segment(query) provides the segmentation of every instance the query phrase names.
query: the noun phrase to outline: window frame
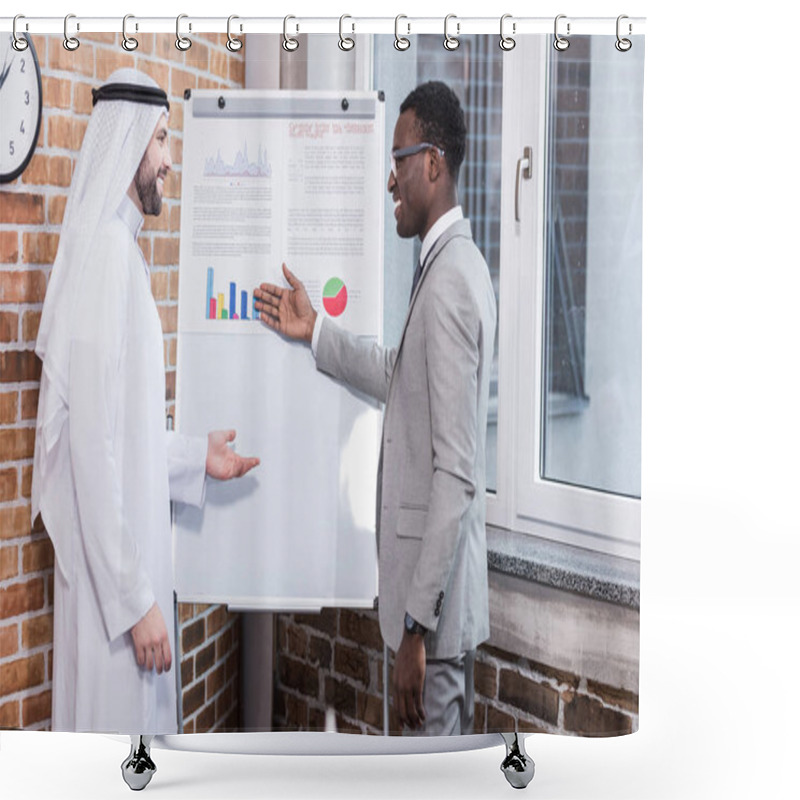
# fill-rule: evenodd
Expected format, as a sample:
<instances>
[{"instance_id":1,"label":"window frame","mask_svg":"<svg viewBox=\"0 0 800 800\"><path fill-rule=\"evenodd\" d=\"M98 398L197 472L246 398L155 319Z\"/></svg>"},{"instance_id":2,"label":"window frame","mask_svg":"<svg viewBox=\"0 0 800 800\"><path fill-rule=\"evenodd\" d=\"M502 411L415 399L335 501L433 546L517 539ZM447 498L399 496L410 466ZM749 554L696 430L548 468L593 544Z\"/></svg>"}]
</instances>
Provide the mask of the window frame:
<instances>
[{"instance_id":1,"label":"window frame","mask_svg":"<svg viewBox=\"0 0 800 800\"><path fill-rule=\"evenodd\" d=\"M545 338L546 221L548 88L550 76L549 37L520 37L512 58L505 58L503 68L502 201L500 289L497 472L497 492L487 492L487 524L638 561L640 556L641 503L639 499L548 481L541 476L542 416L543 397L541 391ZM518 162L527 146L532 147L531 179L520 179L519 195L522 223L515 220Z\"/></svg>"}]
</instances>

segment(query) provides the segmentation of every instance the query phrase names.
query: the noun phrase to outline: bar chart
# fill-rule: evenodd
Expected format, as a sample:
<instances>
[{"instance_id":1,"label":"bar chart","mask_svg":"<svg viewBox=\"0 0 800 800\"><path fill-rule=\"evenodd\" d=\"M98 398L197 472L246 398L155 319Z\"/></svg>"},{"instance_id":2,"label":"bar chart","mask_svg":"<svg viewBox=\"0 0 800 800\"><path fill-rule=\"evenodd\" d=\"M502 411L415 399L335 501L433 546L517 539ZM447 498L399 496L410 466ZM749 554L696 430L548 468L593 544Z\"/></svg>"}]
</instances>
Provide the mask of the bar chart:
<instances>
[{"instance_id":1,"label":"bar chart","mask_svg":"<svg viewBox=\"0 0 800 800\"><path fill-rule=\"evenodd\" d=\"M258 319L258 315L253 306L251 311L249 293L245 290L238 290L236 281L230 281L228 285L228 293L216 291L215 282L215 271L213 267L207 267L207 284L205 314L205 320L249 320Z\"/></svg>"}]
</instances>

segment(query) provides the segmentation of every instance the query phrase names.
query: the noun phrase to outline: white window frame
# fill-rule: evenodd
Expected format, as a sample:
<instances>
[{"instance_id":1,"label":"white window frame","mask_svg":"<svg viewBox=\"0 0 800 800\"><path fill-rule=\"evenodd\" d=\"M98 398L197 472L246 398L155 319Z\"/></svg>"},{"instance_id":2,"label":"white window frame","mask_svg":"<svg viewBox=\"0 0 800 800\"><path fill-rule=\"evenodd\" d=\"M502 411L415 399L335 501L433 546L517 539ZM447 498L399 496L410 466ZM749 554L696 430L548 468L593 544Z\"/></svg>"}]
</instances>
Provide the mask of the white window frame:
<instances>
[{"instance_id":1,"label":"white window frame","mask_svg":"<svg viewBox=\"0 0 800 800\"><path fill-rule=\"evenodd\" d=\"M487 493L487 522L494 526L514 530L603 553L638 560L640 555L641 505L638 499L547 481L541 476L542 414L541 380L544 339L546 174L547 92L550 57L548 36L519 37L513 56L505 59L503 78L503 165L500 292L497 475L497 493ZM527 145L532 148L532 178L520 182L519 197L522 222L515 222L517 162Z\"/></svg>"}]
</instances>

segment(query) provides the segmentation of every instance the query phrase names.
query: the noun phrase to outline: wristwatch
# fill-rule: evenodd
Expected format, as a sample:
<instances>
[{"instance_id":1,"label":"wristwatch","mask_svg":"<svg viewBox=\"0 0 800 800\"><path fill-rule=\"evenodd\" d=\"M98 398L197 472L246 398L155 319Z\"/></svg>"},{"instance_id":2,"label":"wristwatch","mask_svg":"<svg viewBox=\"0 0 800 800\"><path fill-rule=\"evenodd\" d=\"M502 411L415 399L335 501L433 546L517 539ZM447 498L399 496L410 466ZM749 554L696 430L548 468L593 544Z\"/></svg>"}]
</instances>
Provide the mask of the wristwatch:
<instances>
[{"instance_id":1,"label":"wristwatch","mask_svg":"<svg viewBox=\"0 0 800 800\"><path fill-rule=\"evenodd\" d=\"M424 636L427 632L426 628L415 620L407 611L404 620L404 626L407 633Z\"/></svg>"}]
</instances>

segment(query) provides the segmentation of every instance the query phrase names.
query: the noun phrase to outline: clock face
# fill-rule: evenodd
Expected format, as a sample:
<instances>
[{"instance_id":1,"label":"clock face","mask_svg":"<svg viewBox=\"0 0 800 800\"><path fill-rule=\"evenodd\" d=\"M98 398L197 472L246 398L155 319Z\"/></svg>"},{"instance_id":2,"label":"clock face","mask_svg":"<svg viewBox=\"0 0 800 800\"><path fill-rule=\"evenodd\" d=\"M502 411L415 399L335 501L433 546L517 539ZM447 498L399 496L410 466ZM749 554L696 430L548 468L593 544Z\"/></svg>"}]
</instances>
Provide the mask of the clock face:
<instances>
[{"instance_id":1,"label":"clock face","mask_svg":"<svg viewBox=\"0 0 800 800\"><path fill-rule=\"evenodd\" d=\"M26 50L19 52L12 47L13 35L4 32L0 36L0 107L2 111L0 118L0 182L12 181L21 174L27 165L35 149L39 134L42 106L42 93L40 68L33 44L27 34L23 34L30 44Z\"/></svg>"}]
</instances>

